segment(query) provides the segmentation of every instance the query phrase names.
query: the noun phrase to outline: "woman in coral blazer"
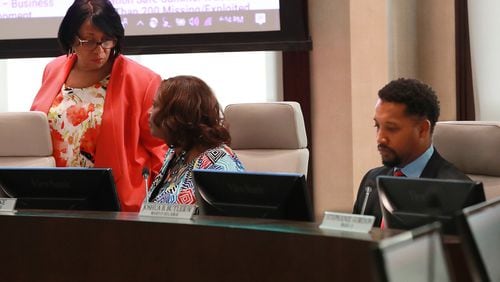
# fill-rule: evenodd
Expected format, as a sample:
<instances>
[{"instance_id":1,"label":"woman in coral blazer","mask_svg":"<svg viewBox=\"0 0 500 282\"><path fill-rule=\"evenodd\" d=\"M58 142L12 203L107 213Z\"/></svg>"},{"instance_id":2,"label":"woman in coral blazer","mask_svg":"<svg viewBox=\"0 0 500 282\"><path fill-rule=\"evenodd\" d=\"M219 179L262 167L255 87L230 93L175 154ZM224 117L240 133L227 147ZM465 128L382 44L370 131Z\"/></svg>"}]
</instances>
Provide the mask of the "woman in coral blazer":
<instances>
[{"instance_id":1,"label":"woman in coral blazer","mask_svg":"<svg viewBox=\"0 0 500 282\"><path fill-rule=\"evenodd\" d=\"M151 135L148 122L150 108L161 79L158 74L120 54L124 32L119 15L109 1L92 0L90 1L75 1L68 11L60 26L58 38L67 55L56 58L46 66L43 76L42 85L32 104L31 111L45 111L48 115L57 166L108 167L112 169L122 210L127 211L138 211L145 196L145 181L142 171L149 170L153 178L160 168L167 148L163 141Z\"/></svg>"}]
</instances>

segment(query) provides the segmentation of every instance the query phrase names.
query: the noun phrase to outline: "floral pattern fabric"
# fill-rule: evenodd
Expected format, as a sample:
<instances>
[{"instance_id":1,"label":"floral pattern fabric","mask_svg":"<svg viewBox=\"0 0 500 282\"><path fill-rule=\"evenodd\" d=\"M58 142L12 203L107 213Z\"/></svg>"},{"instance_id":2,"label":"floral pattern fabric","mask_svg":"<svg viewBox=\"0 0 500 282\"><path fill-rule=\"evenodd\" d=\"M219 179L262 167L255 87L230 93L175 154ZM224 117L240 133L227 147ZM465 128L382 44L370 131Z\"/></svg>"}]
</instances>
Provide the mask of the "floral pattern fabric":
<instances>
[{"instance_id":1,"label":"floral pattern fabric","mask_svg":"<svg viewBox=\"0 0 500 282\"><path fill-rule=\"evenodd\" d=\"M151 186L147 199L152 202L175 204L196 204L195 189L196 189L192 171L194 169L207 169L231 171L243 171L244 167L231 148L226 145L221 146L207 150L189 163L185 163L182 156L176 158L174 149L170 148L165 155L165 159L159 174L155 179Z\"/></svg>"},{"instance_id":2,"label":"floral pattern fabric","mask_svg":"<svg viewBox=\"0 0 500 282\"><path fill-rule=\"evenodd\" d=\"M102 117L107 86L109 81L110 76L108 76L95 85L84 88L71 88L63 85L61 91L56 97L51 107L48 112L48 117L53 146L53 153L57 167L94 167L96 146L97 139L102 121Z\"/></svg>"}]
</instances>

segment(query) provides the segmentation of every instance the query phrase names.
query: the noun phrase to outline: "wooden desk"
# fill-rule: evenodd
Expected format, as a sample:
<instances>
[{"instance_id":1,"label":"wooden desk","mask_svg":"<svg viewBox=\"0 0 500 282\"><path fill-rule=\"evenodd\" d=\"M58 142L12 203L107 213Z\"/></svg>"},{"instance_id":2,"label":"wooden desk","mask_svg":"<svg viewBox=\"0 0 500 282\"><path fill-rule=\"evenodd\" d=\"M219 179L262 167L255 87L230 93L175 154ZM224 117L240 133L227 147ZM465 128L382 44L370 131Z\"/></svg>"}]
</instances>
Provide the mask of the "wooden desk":
<instances>
[{"instance_id":1,"label":"wooden desk","mask_svg":"<svg viewBox=\"0 0 500 282\"><path fill-rule=\"evenodd\" d=\"M318 223L290 222L272 220L217 217L196 217L192 220L181 220L140 216L136 213L49 211L20 211L16 213L0 213L0 281L245 281L374 281L374 271L371 251L379 240L399 233L399 231L374 229L368 234L362 234L322 230L318 228ZM452 263L457 281L471 281L458 238L447 236L445 241Z\"/></svg>"},{"instance_id":2,"label":"wooden desk","mask_svg":"<svg viewBox=\"0 0 500 282\"><path fill-rule=\"evenodd\" d=\"M459 237L455 236L445 235L444 238L444 242L447 254L451 262L451 265L455 281L458 282L469 282L473 281L473 278L465 257L465 255L461 241Z\"/></svg>"},{"instance_id":3,"label":"wooden desk","mask_svg":"<svg viewBox=\"0 0 500 282\"><path fill-rule=\"evenodd\" d=\"M213 217L197 217L193 220L181 220L161 218L142 217L134 213L34 211L20 211L16 213L0 213L0 224L1 228L0 281L223 281L372 281L374 274L371 251L377 241L391 235L390 231L381 232L376 228L369 234L346 233L320 230L317 223L284 222L272 220Z\"/></svg>"}]
</instances>

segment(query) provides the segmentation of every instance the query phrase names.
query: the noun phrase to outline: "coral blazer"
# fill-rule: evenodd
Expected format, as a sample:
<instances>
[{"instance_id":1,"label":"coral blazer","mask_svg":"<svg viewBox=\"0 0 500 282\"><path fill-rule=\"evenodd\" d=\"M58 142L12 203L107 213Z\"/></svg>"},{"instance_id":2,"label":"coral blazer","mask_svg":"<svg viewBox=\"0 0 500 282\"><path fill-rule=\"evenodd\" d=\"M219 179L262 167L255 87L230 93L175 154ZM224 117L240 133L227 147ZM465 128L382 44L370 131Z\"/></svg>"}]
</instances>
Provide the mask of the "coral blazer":
<instances>
[{"instance_id":1,"label":"coral blazer","mask_svg":"<svg viewBox=\"0 0 500 282\"><path fill-rule=\"evenodd\" d=\"M161 77L151 70L120 54L114 61L106 94L100 132L96 142L95 167L112 169L122 211L138 211L145 196L145 183L142 172L145 167L150 169L151 173L150 179L154 179L160 168L167 148L163 140L154 137L150 134L149 123L149 112L155 95L161 81ZM34 100L31 111L41 111L47 113L52 104L54 99L61 89L76 61L76 55L64 56L56 58L47 65L43 74L42 85Z\"/></svg>"}]
</instances>

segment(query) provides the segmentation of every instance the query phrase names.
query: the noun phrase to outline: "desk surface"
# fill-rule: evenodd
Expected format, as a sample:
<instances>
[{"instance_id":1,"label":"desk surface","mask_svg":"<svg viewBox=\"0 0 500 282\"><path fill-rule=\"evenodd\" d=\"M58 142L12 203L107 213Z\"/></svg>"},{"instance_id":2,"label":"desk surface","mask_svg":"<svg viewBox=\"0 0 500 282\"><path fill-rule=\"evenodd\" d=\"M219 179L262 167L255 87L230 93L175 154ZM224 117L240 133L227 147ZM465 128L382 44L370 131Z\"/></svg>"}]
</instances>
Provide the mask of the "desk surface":
<instances>
[{"instance_id":1,"label":"desk surface","mask_svg":"<svg viewBox=\"0 0 500 282\"><path fill-rule=\"evenodd\" d=\"M231 228L260 231L303 234L315 236L322 236L339 237L356 240L377 241L391 236L400 232L394 230L390 230L383 232L376 228L369 233L344 232L340 231L321 229L318 227L320 223L314 222L288 221L282 220L251 218L212 216L194 216L193 219L182 219L162 217L142 216L137 213L127 212L99 212L89 211L23 210L12 212L1 212L0 216L28 217L62 219L109 221L119 221L154 224L175 224L188 225L200 227L212 227Z\"/></svg>"},{"instance_id":2,"label":"desk surface","mask_svg":"<svg viewBox=\"0 0 500 282\"><path fill-rule=\"evenodd\" d=\"M318 228L319 223L240 218L196 216L191 220L140 216L136 213L114 212L88 212L25 210L12 213L0 213L1 268L10 270L2 272L0 281L197 281L374 281L374 272L371 252L379 240L400 233L396 231L374 229L368 234L323 230Z\"/></svg>"}]
</instances>

